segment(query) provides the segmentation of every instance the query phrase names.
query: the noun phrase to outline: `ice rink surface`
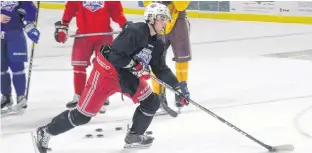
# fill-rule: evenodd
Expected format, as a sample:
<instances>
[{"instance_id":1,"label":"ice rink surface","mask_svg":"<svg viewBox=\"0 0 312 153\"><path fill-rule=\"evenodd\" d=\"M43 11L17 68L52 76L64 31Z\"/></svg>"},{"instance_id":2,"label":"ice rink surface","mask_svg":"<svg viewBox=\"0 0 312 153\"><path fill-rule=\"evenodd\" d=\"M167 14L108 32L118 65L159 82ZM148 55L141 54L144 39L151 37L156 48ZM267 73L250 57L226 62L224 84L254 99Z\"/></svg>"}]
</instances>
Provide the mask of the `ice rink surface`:
<instances>
[{"instance_id":1,"label":"ice rink surface","mask_svg":"<svg viewBox=\"0 0 312 153\"><path fill-rule=\"evenodd\" d=\"M312 35L312 25L230 21L199 19L190 19L191 25L191 38L193 59L190 63L188 83L192 99L211 110L248 133L269 145L292 144L296 147L294 153L310 153L312 149ZM183 113L176 118L165 116L155 117L149 129L153 132L156 139L151 147L147 149L123 149L124 139L127 124L131 123L132 115L136 106L128 99L121 101L120 94L116 94L110 98L111 103L106 114L97 116L87 125L76 128L64 134L51 138L50 145L53 153L158 153L162 152L167 153L263 153L268 151L206 113L193 106L183 109ZM65 110L65 104L73 98L73 74L70 61L73 39L69 38L65 44L58 44L54 39L54 22L61 19L62 11L50 10L41 10L38 24L41 32L40 42L36 46L30 90L29 107L23 116L2 117L1 124L1 153L35 153L30 133L40 126L47 124L55 116ZM104 139L87 139L83 136L88 133L96 134L95 128L103 128ZM167 59L168 64L175 73L175 63L171 61L173 55L170 49ZM128 20L142 21L143 16L127 15ZM71 22L70 33L75 33L75 22ZM173 101L174 95L168 91L168 100ZM117 126L124 127L122 131L114 131ZM173 102L169 104L174 108ZM119 27L114 23L115 28Z\"/></svg>"}]
</instances>

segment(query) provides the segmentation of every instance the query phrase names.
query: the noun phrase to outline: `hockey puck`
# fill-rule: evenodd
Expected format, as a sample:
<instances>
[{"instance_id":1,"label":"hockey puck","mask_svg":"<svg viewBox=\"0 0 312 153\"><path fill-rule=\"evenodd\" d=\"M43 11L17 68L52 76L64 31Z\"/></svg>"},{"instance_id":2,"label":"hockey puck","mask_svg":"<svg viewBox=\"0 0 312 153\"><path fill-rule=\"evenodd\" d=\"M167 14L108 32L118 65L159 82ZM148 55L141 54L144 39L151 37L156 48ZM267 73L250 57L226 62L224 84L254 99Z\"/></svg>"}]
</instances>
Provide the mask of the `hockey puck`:
<instances>
[{"instance_id":1,"label":"hockey puck","mask_svg":"<svg viewBox=\"0 0 312 153\"><path fill-rule=\"evenodd\" d=\"M99 138L103 138L105 136L102 134L97 134L96 137Z\"/></svg>"},{"instance_id":2,"label":"hockey puck","mask_svg":"<svg viewBox=\"0 0 312 153\"><path fill-rule=\"evenodd\" d=\"M88 138L93 138L93 135L91 134L86 134L85 137Z\"/></svg>"},{"instance_id":3,"label":"hockey puck","mask_svg":"<svg viewBox=\"0 0 312 153\"><path fill-rule=\"evenodd\" d=\"M115 130L118 131L122 130L122 127L116 127Z\"/></svg>"},{"instance_id":4,"label":"hockey puck","mask_svg":"<svg viewBox=\"0 0 312 153\"><path fill-rule=\"evenodd\" d=\"M102 128L98 128L94 130L97 132L102 132L104 130Z\"/></svg>"},{"instance_id":5,"label":"hockey puck","mask_svg":"<svg viewBox=\"0 0 312 153\"><path fill-rule=\"evenodd\" d=\"M153 134L153 132L151 131L146 131L146 134L149 135Z\"/></svg>"}]
</instances>

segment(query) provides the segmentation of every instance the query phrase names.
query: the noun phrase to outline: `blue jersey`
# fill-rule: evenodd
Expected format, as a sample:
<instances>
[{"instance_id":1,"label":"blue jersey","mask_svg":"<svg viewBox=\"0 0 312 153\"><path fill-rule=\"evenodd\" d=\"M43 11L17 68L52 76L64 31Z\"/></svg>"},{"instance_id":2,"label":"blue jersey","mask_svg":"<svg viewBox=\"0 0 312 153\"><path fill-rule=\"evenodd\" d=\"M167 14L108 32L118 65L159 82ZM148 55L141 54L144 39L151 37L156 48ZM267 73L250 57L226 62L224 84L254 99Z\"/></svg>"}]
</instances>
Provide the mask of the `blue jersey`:
<instances>
[{"instance_id":1,"label":"blue jersey","mask_svg":"<svg viewBox=\"0 0 312 153\"><path fill-rule=\"evenodd\" d=\"M11 20L7 23L5 24L1 23L1 31L7 31L19 29L23 29L25 25L24 25L23 21L30 22L34 22L36 17L37 9L33 2L31 1L1 1L1 14L3 14L11 17Z\"/></svg>"}]
</instances>

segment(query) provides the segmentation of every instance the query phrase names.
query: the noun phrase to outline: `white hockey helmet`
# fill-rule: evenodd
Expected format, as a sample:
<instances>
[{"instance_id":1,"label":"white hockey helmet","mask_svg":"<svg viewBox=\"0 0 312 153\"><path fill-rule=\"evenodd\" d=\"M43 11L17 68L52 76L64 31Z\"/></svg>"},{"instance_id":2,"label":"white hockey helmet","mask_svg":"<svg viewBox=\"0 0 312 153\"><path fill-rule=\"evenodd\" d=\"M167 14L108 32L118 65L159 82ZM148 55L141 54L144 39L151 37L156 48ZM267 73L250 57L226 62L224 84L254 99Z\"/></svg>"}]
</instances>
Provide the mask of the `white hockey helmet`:
<instances>
[{"instance_id":1,"label":"white hockey helmet","mask_svg":"<svg viewBox=\"0 0 312 153\"><path fill-rule=\"evenodd\" d=\"M171 20L171 17L170 12L167 6L159 3L153 3L149 4L145 9L144 14L145 21L148 21L156 19L157 16L159 15L166 18L166 19Z\"/></svg>"}]
</instances>

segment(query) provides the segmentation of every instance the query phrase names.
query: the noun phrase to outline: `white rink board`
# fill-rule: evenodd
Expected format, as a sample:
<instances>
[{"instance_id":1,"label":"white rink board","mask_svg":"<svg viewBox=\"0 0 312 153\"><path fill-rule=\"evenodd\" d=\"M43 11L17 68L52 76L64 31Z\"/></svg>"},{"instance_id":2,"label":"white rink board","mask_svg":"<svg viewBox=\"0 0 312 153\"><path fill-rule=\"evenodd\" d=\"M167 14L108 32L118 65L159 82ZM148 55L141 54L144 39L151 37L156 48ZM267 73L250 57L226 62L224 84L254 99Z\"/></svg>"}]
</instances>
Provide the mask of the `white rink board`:
<instances>
[{"instance_id":1,"label":"white rink board","mask_svg":"<svg viewBox=\"0 0 312 153\"><path fill-rule=\"evenodd\" d=\"M261 1L231 1L230 4L230 12L240 13L247 14L255 14L270 15L301 16L312 16L312 1Z\"/></svg>"}]
</instances>

